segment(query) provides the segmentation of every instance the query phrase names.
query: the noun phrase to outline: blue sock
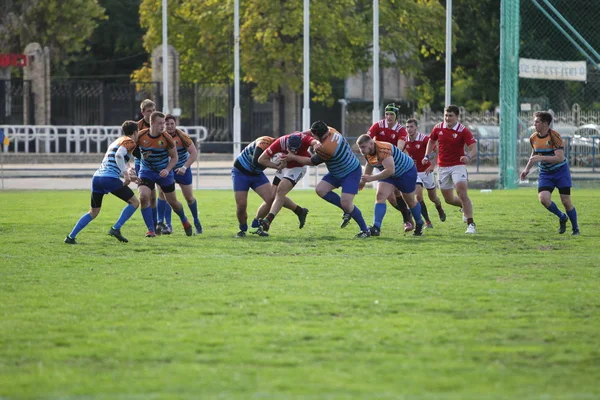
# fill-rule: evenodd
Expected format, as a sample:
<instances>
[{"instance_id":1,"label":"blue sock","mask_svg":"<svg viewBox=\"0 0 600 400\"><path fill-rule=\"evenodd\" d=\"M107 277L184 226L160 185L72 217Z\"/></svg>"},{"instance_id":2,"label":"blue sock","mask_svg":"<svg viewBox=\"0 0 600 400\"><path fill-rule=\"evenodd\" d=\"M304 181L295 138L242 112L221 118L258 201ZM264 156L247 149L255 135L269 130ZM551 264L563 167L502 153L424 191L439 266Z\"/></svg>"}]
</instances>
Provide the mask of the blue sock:
<instances>
[{"instance_id":1,"label":"blue sock","mask_svg":"<svg viewBox=\"0 0 600 400\"><path fill-rule=\"evenodd\" d=\"M75 239L76 235L83 229L94 219L92 217L88 212L81 217L80 218L73 229L69 235L70 238Z\"/></svg>"},{"instance_id":2,"label":"blue sock","mask_svg":"<svg viewBox=\"0 0 600 400\"><path fill-rule=\"evenodd\" d=\"M141 211L143 218L148 230L152 232L155 232L155 226L153 216L153 209L149 207L145 208L142 208Z\"/></svg>"},{"instance_id":3,"label":"blue sock","mask_svg":"<svg viewBox=\"0 0 600 400\"><path fill-rule=\"evenodd\" d=\"M410 208L410 210L414 218L416 224L423 224L423 221L421 215L421 206L419 202L416 202L416 206L412 208Z\"/></svg>"},{"instance_id":4,"label":"blue sock","mask_svg":"<svg viewBox=\"0 0 600 400\"><path fill-rule=\"evenodd\" d=\"M126 222L135 212L137 208L130 204L128 204L122 211L120 216L119 218L113 227L115 229L119 230Z\"/></svg>"},{"instance_id":5,"label":"blue sock","mask_svg":"<svg viewBox=\"0 0 600 400\"><path fill-rule=\"evenodd\" d=\"M199 219L197 206L197 202L195 199L194 202L192 204L188 204L189 209L190 209L194 222L200 222Z\"/></svg>"},{"instance_id":6,"label":"blue sock","mask_svg":"<svg viewBox=\"0 0 600 400\"><path fill-rule=\"evenodd\" d=\"M560 218L560 219L564 219L565 215L560 211L554 202L551 202L550 206L546 208L551 212L554 214Z\"/></svg>"},{"instance_id":7,"label":"blue sock","mask_svg":"<svg viewBox=\"0 0 600 400\"><path fill-rule=\"evenodd\" d=\"M575 207L572 208L572 209L566 212L570 220L571 220L572 228L574 230L578 229L578 226L577 215Z\"/></svg>"},{"instance_id":8,"label":"blue sock","mask_svg":"<svg viewBox=\"0 0 600 400\"><path fill-rule=\"evenodd\" d=\"M248 226L246 222L245 224L239 224L239 229L242 231L246 232L248 230Z\"/></svg>"},{"instance_id":9,"label":"blue sock","mask_svg":"<svg viewBox=\"0 0 600 400\"><path fill-rule=\"evenodd\" d=\"M386 213L386 209L387 209L386 203L377 203L375 204L374 213L374 226L381 228L383 219Z\"/></svg>"},{"instance_id":10,"label":"blue sock","mask_svg":"<svg viewBox=\"0 0 600 400\"><path fill-rule=\"evenodd\" d=\"M166 208L165 206L165 211L164 215L165 219L165 223L168 227L172 227L172 207L167 203Z\"/></svg>"},{"instance_id":11,"label":"blue sock","mask_svg":"<svg viewBox=\"0 0 600 400\"><path fill-rule=\"evenodd\" d=\"M258 228L260 226L259 222L257 218L254 218L251 224L251 227L254 228ZM247 227L247 224L246 225Z\"/></svg>"},{"instance_id":12,"label":"blue sock","mask_svg":"<svg viewBox=\"0 0 600 400\"><path fill-rule=\"evenodd\" d=\"M329 191L324 197L323 195L323 199L338 207L342 209L340 196L336 193L332 191Z\"/></svg>"},{"instance_id":13,"label":"blue sock","mask_svg":"<svg viewBox=\"0 0 600 400\"><path fill-rule=\"evenodd\" d=\"M157 201L157 220L160 224L160 222L164 222L165 216L165 209L168 204L167 201L159 198Z\"/></svg>"},{"instance_id":14,"label":"blue sock","mask_svg":"<svg viewBox=\"0 0 600 400\"><path fill-rule=\"evenodd\" d=\"M368 228L360 210L358 207L354 206L353 210L350 214L353 219L357 222L361 230L362 231L366 231L369 229Z\"/></svg>"},{"instance_id":15,"label":"blue sock","mask_svg":"<svg viewBox=\"0 0 600 400\"><path fill-rule=\"evenodd\" d=\"M183 207L182 206L180 210L173 210L179 217L182 223L186 223L188 221L186 216L185 215Z\"/></svg>"},{"instance_id":16,"label":"blue sock","mask_svg":"<svg viewBox=\"0 0 600 400\"><path fill-rule=\"evenodd\" d=\"M158 223L158 218L157 209L156 207L152 207L151 210L152 214L152 218L154 226L156 226Z\"/></svg>"}]
</instances>

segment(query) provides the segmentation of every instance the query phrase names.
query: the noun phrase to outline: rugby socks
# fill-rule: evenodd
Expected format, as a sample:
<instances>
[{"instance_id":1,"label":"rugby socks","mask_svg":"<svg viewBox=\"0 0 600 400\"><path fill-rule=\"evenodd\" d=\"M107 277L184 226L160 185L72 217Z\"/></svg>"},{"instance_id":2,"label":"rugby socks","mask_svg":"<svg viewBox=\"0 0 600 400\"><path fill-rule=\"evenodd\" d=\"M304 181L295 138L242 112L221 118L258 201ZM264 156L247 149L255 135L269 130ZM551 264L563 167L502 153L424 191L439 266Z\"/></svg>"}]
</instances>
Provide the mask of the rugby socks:
<instances>
[{"instance_id":1,"label":"rugby socks","mask_svg":"<svg viewBox=\"0 0 600 400\"><path fill-rule=\"evenodd\" d=\"M137 208L130 204L129 204L125 207L124 207L121 213L119 218L113 227L114 229L119 230L126 222L135 212Z\"/></svg>"},{"instance_id":2,"label":"rugby socks","mask_svg":"<svg viewBox=\"0 0 600 400\"><path fill-rule=\"evenodd\" d=\"M165 224L169 227L172 227L172 207L167 203L164 214L164 220Z\"/></svg>"},{"instance_id":3,"label":"rugby socks","mask_svg":"<svg viewBox=\"0 0 600 400\"><path fill-rule=\"evenodd\" d=\"M550 206L546 208L548 209L548 210L557 216L562 220L564 220L565 214L562 213L558 208L554 202L551 202Z\"/></svg>"},{"instance_id":4,"label":"rugby socks","mask_svg":"<svg viewBox=\"0 0 600 400\"><path fill-rule=\"evenodd\" d=\"M397 196L396 199L397 204L394 206L397 210L401 212L403 216L404 223L411 222L410 212L407 205L402 196Z\"/></svg>"},{"instance_id":5,"label":"rugby socks","mask_svg":"<svg viewBox=\"0 0 600 400\"><path fill-rule=\"evenodd\" d=\"M152 215L151 215L153 223L154 226L156 227L158 223L158 217L157 210L156 206L151 208Z\"/></svg>"},{"instance_id":6,"label":"rugby socks","mask_svg":"<svg viewBox=\"0 0 600 400\"><path fill-rule=\"evenodd\" d=\"M269 225L271 224L275 217L276 216L272 213L269 213L265 218L266 221L268 221Z\"/></svg>"},{"instance_id":7,"label":"rugby socks","mask_svg":"<svg viewBox=\"0 0 600 400\"><path fill-rule=\"evenodd\" d=\"M411 212L414 218L416 224L423 224L423 221L421 215L422 211L421 206L422 205L418 202L417 201L415 207L411 208L410 207L410 212Z\"/></svg>"},{"instance_id":8,"label":"rugby socks","mask_svg":"<svg viewBox=\"0 0 600 400\"><path fill-rule=\"evenodd\" d=\"M180 210L173 210L179 217L182 223L185 224L188 220L185 214L183 207L181 207Z\"/></svg>"},{"instance_id":9,"label":"rugby socks","mask_svg":"<svg viewBox=\"0 0 600 400\"><path fill-rule=\"evenodd\" d=\"M240 231L246 232L248 230L248 226L247 223L243 223L245 224L239 224L239 227Z\"/></svg>"},{"instance_id":10,"label":"rugby socks","mask_svg":"<svg viewBox=\"0 0 600 400\"><path fill-rule=\"evenodd\" d=\"M259 220L258 218L254 218L251 224L251 227L254 228L258 228L260 225ZM246 225L247 227L247 224Z\"/></svg>"},{"instance_id":11,"label":"rugby socks","mask_svg":"<svg viewBox=\"0 0 600 400\"><path fill-rule=\"evenodd\" d=\"M147 227L149 232L155 232L155 224L153 216L153 208L148 207L146 208L142 208L141 211L144 221Z\"/></svg>"},{"instance_id":12,"label":"rugby socks","mask_svg":"<svg viewBox=\"0 0 600 400\"><path fill-rule=\"evenodd\" d=\"M362 232L368 231L368 228L360 210L356 205L353 210L350 214L353 219L357 222Z\"/></svg>"},{"instance_id":13,"label":"rugby socks","mask_svg":"<svg viewBox=\"0 0 600 400\"><path fill-rule=\"evenodd\" d=\"M75 239L77 234L83 229L93 220L92 216L88 213L86 213L79 219L69 236L71 239Z\"/></svg>"},{"instance_id":14,"label":"rugby socks","mask_svg":"<svg viewBox=\"0 0 600 400\"><path fill-rule=\"evenodd\" d=\"M190 204L188 204L188 206L190 210L194 221L197 222L195 221L199 222L199 218L197 205L197 201L195 199L194 202Z\"/></svg>"},{"instance_id":15,"label":"rugby socks","mask_svg":"<svg viewBox=\"0 0 600 400\"><path fill-rule=\"evenodd\" d=\"M430 222L430 219L428 213L427 207L424 201L421 201L420 203L421 209L421 213L423 217L424 217L426 222Z\"/></svg>"},{"instance_id":16,"label":"rugby socks","mask_svg":"<svg viewBox=\"0 0 600 400\"><path fill-rule=\"evenodd\" d=\"M304 209L298 205L297 205L295 209L292 211L298 216L302 215Z\"/></svg>"},{"instance_id":17,"label":"rugby socks","mask_svg":"<svg viewBox=\"0 0 600 400\"><path fill-rule=\"evenodd\" d=\"M386 203L376 203L374 209L374 226L381 228L383 219L386 213L386 209L387 209Z\"/></svg>"},{"instance_id":18,"label":"rugby socks","mask_svg":"<svg viewBox=\"0 0 600 400\"><path fill-rule=\"evenodd\" d=\"M574 231L579 229L578 227L578 223L576 210L574 206L572 209L567 211L566 213L568 216L571 222L572 228Z\"/></svg>"},{"instance_id":19,"label":"rugby socks","mask_svg":"<svg viewBox=\"0 0 600 400\"><path fill-rule=\"evenodd\" d=\"M167 201L160 198L158 198L157 201L157 220L160 224L160 222L164 222L165 214L165 210L168 205Z\"/></svg>"},{"instance_id":20,"label":"rugby socks","mask_svg":"<svg viewBox=\"0 0 600 400\"><path fill-rule=\"evenodd\" d=\"M325 200L338 207L343 210L342 206L341 205L341 200L340 196L336 193L332 191L330 191L322 197Z\"/></svg>"}]
</instances>

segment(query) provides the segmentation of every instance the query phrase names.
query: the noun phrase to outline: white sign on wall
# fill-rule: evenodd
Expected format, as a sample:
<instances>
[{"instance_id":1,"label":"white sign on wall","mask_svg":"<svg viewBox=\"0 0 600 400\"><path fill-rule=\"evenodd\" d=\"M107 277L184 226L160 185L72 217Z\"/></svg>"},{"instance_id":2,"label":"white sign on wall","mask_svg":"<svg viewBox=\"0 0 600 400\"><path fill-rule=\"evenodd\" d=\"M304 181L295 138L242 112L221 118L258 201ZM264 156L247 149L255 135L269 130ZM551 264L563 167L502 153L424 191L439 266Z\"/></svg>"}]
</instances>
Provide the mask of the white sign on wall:
<instances>
[{"instance_id":1,"label":"white sign on wall","mask_svg":"<svg viewBox=\"0 0 600 400\"><path fill-rule=\"evenodd\" d=\"M587 81L587 66L585 61L568 62L548 60L544 60L521 58L519 60L519 77L524 78L555 80L582 81Z\"/></svg>"}]
</instances>

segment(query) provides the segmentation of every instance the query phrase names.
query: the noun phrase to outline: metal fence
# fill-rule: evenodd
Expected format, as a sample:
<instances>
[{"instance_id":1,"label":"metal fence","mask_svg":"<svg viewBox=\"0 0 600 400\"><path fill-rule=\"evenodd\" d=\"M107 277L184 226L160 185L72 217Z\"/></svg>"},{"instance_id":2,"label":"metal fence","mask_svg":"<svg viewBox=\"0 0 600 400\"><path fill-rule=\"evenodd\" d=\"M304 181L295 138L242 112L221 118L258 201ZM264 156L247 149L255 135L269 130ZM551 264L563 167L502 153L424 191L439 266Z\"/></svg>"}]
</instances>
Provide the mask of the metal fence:
<instances>
[{"instance_id":1,"label":"metal fence","mask_svg":"<svg viewBox=\"0 0 600 400\"><path fill-rule=\"evenodd\" d=\"M0 124L21 124L33 122L33 113L34 99L31 90L31 82L28 80L11 79L13 80L0 80ZM29 112L28 121L25 121L25 108L27 105Z\"/></svg>"}]
</instances>

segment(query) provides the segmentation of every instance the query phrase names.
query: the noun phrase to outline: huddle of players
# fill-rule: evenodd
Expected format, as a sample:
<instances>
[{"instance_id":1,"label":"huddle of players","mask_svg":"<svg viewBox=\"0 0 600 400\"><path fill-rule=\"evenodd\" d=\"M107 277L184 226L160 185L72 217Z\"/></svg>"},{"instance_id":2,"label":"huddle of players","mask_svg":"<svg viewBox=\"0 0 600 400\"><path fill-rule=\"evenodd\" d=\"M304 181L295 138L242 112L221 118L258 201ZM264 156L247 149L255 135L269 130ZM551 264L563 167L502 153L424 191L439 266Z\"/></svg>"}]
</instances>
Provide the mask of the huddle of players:
<instances>
[{"instance_id":1,"label":"huddle of players","mask_svg":"<svg viewBox=\"0 0 600 400\"><path fill-rule=\"evenodd\" d=\"M144 100L141 105L143 117L139 122L125 121L122 126L122 136L110 144L99 169L95 172L92 181L91 207L89 211L80 218L71 232L63 241L68 244L76 244L76 237L100 212L104 194L112 193L127 203L115 225L107 233L122 242L129 242L121 233L121 228L141 204L141 212L148 230L145 237L153 237L161 233L168 234L172 232L169 214L171 209L178 215L187 236L193 236L193 227L186 217L182 204L176 199L175 184L179 184L193 216L196 233L202 233L202 227L198 215L197 203L192 194L192 177L190 167L196 158L196 149L190 137L184 132L176 128L175 116L155 111L155 103L150 100ZM128 186L131 181L137 183L140 197L139 201ZM156 185L160 188L160 196L157 210L156 201ZM135 158L135 168L129 168L128 163L132 156ZM161 217L167 220L167 224L161 221Z\"/></svg>"},{"instance_id":2,"label":"huddle of players","mask_svg":"<svg viewBox=\"0 0 600 400\"><path fill-rule=\"evenodd\" d=\"M432 132L434 139L417 132L417 121L412 119L407 122L408 130L398 122L399 108L392 103L385 108L385 118L372 126L367 134L361 135L356 142L367 162L364 172L350 145L341 134L321 121L314 122L309 131L292 133L276 139L266 136L257 139L246 147L235 161L232 174L239 227L238 237L245 237L248 231L247 218L247 196L250 188L256 191L263 200L251 225L259 236L267 236L270 226L282 205L294 211L299 219L301 229L305 225L308 210L295 205L286 195L305 174L307 165L326 164L328 172L317 185L316 191L319 196L343 211L341 228L346 227L352 219L359 225L360 231L355 237L362 238L380 235L382 222L386 212L386 200L403 213L406 233L414 229L413 235L421 237L424 227L433 228L422 194L422 186L426 188L430 199L435 205L441 220L445 222L446 216L436 192L436 187L432 173L435 166L429 159L439 142L440 153L447 152L456 153L450 160L448 154L440 158L440 167L448 169L441 181L447 191L442 191L447 203L463 207L468 225L466 233L475 233L475 225L472 218L472 207L464 202L458 187L466 184L465 160L474 157L475 141L468 130L456 121L450 125L443 123L437 125ZM369 182L378 181L373 225L367 227L360 209L353 204L354 196ZM272 186L263 171L268 167L278 169ZM458 117L458 108L450 105L450 111ZM272 157L281 152L281 160L275 163ZM469 147L469 155L464 155L464 145ZM332 190L341 187L341 196ZM454 185L460 197L454 195ZM309 152L309 147L313 147L314 155ZM269 211L267 204L273 204Z\"/></svg>"}]
</instances>

